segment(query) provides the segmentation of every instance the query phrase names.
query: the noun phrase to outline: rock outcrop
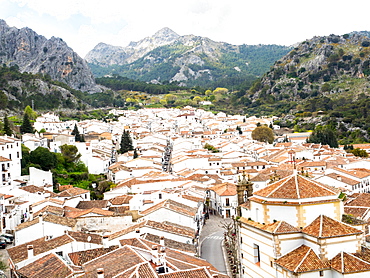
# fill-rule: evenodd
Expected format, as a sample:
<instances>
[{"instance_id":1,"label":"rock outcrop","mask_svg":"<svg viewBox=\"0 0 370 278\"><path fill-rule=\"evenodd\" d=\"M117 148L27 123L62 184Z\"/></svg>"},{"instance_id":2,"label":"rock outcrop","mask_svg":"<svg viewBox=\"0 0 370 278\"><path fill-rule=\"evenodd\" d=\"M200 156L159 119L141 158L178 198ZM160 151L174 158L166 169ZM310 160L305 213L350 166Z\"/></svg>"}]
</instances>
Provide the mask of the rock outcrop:
<instances>
[{"instance_id":1,"label":"rock outcrop","mask_svg":"<svg viewBox=\"0 0 370 278\"><path fill-rule=\"evenodd\" d=\"M24 28L18 29L14 27L9 27L4 20L0 20L0 63L8 66L17 65L21 72L29 72L35 74L47 74L53 79L67 84L72 88L83 91L96 92L101 90L95 85L95 80L89 67L85 60L76 53L60 38L52 37L51 39L47 39L28 28Z\"/></svg>"},{"instance_id":2,"label":"rock outcrop","mask_svg":"<svg viewBox=\"0 0 370 278\"><path fill-rule=\"evenodd\" d=\"M118 65L122 65L131 63L141 58L146 54L156 48L162 46L170 44L177 40L180 36L176 33L167 27L160 30L150 37L147 37L137 42L131 42L127 47L115 46L109 45L104 43L100 43L94 47L94 49L88 52L85 58L86 61L90 63L95 64L102 66Z\"/></svg>"}]
</instances>

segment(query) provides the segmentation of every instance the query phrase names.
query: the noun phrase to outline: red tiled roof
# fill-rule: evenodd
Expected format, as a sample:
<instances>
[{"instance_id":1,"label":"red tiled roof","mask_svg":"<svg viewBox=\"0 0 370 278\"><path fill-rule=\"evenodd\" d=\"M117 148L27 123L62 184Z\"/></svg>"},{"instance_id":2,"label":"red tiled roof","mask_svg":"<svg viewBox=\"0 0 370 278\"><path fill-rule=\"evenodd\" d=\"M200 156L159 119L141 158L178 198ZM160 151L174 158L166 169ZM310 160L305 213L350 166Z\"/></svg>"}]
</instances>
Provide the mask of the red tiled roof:
<instances>
[{"instance_id":1,"label":"red tiled roof","mask_svg":"<svg viewBox=\"0 0 370 278\"><path fill-rule=\"evenodd\" d=\"M346 274L350 273L363 272L365 271L368 272L370 271L370 262L364 260L352 254L345 252L340 252L340 253L335 256L335 257L331 259L331 268L335 270L340 273ZM370 277L370 273L369 272L366 277ZM361 277L365 277L365 276L361 276Z\"/></svg>"},{"instance_id":2,"label":"red tiled roof","mask_svg":"<svg viewBox=\"0 0 370 278\"><path fill-rule=\"evenodd\" d=\"M328 263L321 260L319 258L311 248L305 245L301 245L301 246L287 254L276 260L275 263L280 266L292 272L297 273L309 272L313 271L317 271L325 269L329 269L330 267Z\"/></svg>"},{"instance_id":3,"label":"red tiled roof","mask_svg":"<svg viewBox=\"0 0 370 278\"><path fill-rule=\"evenodd\" d=\"M327 196L337 196L339 193L331 189L325 185L296 174L287 177L272 184L265 188L260 190L253 193L253 196L259 196L268 198L287 199L299 199L320 197Z\"/></svg>"},{"instance_id":4,"label":"red tiled roof","mask_svg":"<svg viewBox=\"0 0 370 278\"><path fill-rule=\"evenodd\" d=\"M355 228L346 224L333 219L324 215L320 215L310 224L304 228L303 228L302 232L317 238L324 238L339 237L357 234L362 234L362 231Z\"/></svg>"},{"instance_id":5,"label":"red tiled roof","mask_svg":"<svg viewBox=\"0 0 370 278\"><path fill-rule=\"evenodd\" d=\"M73 272L71 268L65 264L63 260L56 255L51 253L19 269L17 272L23 276L21 277L34 278L41 278L39 277L46 278L65 277L69 277Z\"/></svg>"}]
</instances>

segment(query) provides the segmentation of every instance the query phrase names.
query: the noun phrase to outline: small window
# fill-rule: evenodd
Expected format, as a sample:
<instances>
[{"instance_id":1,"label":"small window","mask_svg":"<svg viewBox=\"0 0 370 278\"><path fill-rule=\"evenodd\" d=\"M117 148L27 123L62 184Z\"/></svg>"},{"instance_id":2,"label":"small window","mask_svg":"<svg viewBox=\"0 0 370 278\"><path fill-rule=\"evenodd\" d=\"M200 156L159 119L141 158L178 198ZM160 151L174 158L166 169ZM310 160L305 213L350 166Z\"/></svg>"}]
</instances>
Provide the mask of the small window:
<instances>
[{"instance_id":1,"label":"small window","mask_svg":"<svg viewBox=\"0 0 370 278\"><path fill-rule=\"evenodd\" d=\"M158 198L161 199L162 199L162 194L160 193Z\"/></svg>"},{"instance_id":2,"label":"small window","mask_svg":"<svg viewBox=\"0 0 370 278\"><path fill-rule=\"evenodd\" d=\"M59 252L55 252L55 254L61 257L63 257L63 251L57 251Z\"/></svg>"},{"instance_id":3,"label":"small window","mask_svg":"<svg viewBox=\"0 0 370 278\"><path fill-rule=\"evenodd\" d=\"M254 263L258 264L259 262L260 264L260 254L259 245L255 244L253 244L254 254Z\"/></svg>"},{"instance_id":4,"label":"small window","mask_svg":"<svg viewBox=\"0 0 370 278\"><path fill-rule=\"evenodd\" d=\"M324 276L324 271L322 270L320 271L319 272L319 276L322 277Z\"/></svg>"}]
</instances>

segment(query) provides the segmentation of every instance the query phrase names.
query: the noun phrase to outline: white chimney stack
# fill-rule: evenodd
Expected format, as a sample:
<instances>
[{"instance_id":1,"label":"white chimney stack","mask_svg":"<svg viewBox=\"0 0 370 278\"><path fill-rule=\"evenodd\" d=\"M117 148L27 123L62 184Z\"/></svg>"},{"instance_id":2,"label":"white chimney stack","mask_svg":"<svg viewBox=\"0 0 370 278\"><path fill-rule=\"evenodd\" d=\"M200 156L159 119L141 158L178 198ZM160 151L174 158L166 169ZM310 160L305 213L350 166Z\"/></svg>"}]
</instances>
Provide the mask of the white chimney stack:
<instances>
[{"instance_id":1,"label":"white chimney stack","mask_svg":"<svg viewBox=\"0 0 370 278\"><path fill-rule=\"evenodd\" d=\"M104 235L102 238L103 247L106 248L108 247L109 236L108 235Z\"/></svg>"},{"instance_id":2,"label":"white chimney stack","mask_svg":"<svg viewBox=\"0 0 370 278\"><path fill-rule=\"evenodd\" d=\"M153 244L151 253L152 257L152 262L157 265L159 264L158 253L158 246L156 245L154 245Z\"/></svg>"},{"instance_id":3,"label":"white chimney stack","mask_svg":"<svg viewBox=\"0 0 370 278\"><path fill-rule=\"evenodd\" d=\"M104 269L102 268L98 268L97 271L97 278L104 278Z\"/></svg>"},{"instance_id":4,"label":"white chimney stack","mask_svg":"<svg viewBox=\"0 0 370 278\"><path fill-rule=\"evenodd\" d=\"M166 268L166 254L165 247L161 247L159 251L159 264Z\"/></svg>"},{"instance_id":5,"label":"white chimney stack","mask_svg":"<svg viewBox=\"0 0 370 278\"><path fill-rule=\"evenodd\" d=\"M161 246L165 246L164 237L165 236L161 236L160 239L160 244Z\"/></svg>"},{"instance_id":6,"label":"white chimney stack","mask_svg":"<svg viewBox=\"0 0 370 278\"><path fill-rule=\"evenodd\" d=\"M34 254L33 245L27 245L27 249L28 259L33 258L34 256Z\"/></svg>"}]
</instances>

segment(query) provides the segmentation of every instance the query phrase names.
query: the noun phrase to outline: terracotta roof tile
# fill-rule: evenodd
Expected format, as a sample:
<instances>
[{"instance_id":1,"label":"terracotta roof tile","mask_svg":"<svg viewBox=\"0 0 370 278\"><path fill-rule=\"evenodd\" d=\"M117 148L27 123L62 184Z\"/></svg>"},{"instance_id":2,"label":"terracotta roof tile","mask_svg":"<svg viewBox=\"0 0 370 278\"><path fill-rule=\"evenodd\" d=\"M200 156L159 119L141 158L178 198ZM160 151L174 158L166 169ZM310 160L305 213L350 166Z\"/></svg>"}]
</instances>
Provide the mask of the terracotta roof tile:
<instances>
[{"instance_id":1,"label":"terracotta roof tile","mask_svg":"<svg viewBox=\"0 0 370 278\"><path fill-rule=\"evenodd\" d=\"M357 234L361 234L363 232L353 227L323 215L319 215L313 222L307 226L303 228L302 232L317 238L323 238L338 237Z\"/></svg>"},{"instance_id":2,"label":"terracotta roof tile","mask_svg":"<svg viewBox=\"0 0 370 278\"><path fill-rule=\"evenodd\" d=\"M134 197L131 195L121 195L123 196L119 196L111 199L108 201L113 205L118 205L129 204L129 201Z\"/></svg>"},{"instance_id":3,"label":"terracotta roof tile","mask_svg":"<svg viewBox=\"0 0 370 278\"><path fill-rule=\"evenodd\" d=\"M331 189L325 185L301 176L296 174L287 177L272 184L265 188L260 190L253 193L253 196L258 196L270 198L287 199L295 199L310 198L328 196L337 196L339 193Z\"/></svg>"},{"instance_id":4,"label":"terracotta roof tile","mask_svg":"<svg viewBox=\"0 0 370 278\"><path fill-rule=\"evenodd\" d=\"M118 248L118 246L117 245L113 245L108 248L99 248L82 251L69 253L68 255L74 265L81 266L81 265L90 261L94 259L112 251Z\"/></svg>"},{"instance_id":5,"label":"terracotta roof tile","mask_svg":"<svg viewBox=\"0 0 370 278\"><path fill-rule=\"evenodd\" d=\"M70 188L63 191L58 194L59 197L72 197L77 196L83 194L89 193L89 190L87 190L80 188L76 187L72 187L74 188Z\"/></svg>"},{"instance_id":6,"label":"terracotta roof tile","mask_svg":"<svg viewBox=\"0 0 370 278\"><path fill-rule=\"evenodd\" d=\"M236 187L236 185L231 183L227 183L227 182L225 183L221 183L209 188L210 190L214 191L217 195L222 196L233 196L237 194Z\"/></svg>"},{"instance_id":7,"label":"terracotta roof tile","mask_svg":"<svg viewBox=\"0 0 370 278\"><path fill-rule=\"evenodd\" d=\"M241 217L240 220L241 222L259 229L263 230L272 234L298 233L302 232L297 228L284 221L277 221L273 223L265 224L261 224L257 222L250 220L245 219L247 218Z\"/></svg>"},{"instance_id":8,"label":"terracotta roof tile","mask_svg":"<svg viewBox=\"0 0 370 278\"><path fill-rule=\"evenodd\" d=\"M297 273L316 271L325 269L329 269L330 267L328 263L321 260L319 258L311 248L305 245L301 245L301 246L287 254L276 260L275 263L284 268L292 272Z\"/></svg>"},{"instance_id":9,"label":"terracotta roof tile","mask_svg":"<svg viewBox=\"0 0 370 278\"><path fill-rule=\"evenodd\" d=\"M39 277L48 278L62 278L69 277L73 272L71 268L65 264L65 262L55 254L49 254L19 269L17 272L23 276L21 277L34 278L41 278Z\"/></svg>"},{"instance_id":10,"label":"terracotta roof tile","mask_svg":"<svg viewBox=\"0 0 370 278\"><path fill-rule=\"evenodd\" d=\"M150 220L146 220L146 221L141 222L129 227L125 229L112 234L109 237L109 239L114 239L126 234L127 234L143 227L146 226L157 230L175 234L180 235L187 237L192 238L195 236L194 231L193 229L183 226L175 225L171 223L159 222L154 221Z\"/></svg>"},{"instance_id":11,"label":"terracotta roof tile","mask_svg":"<svg viewBox=\"0 0 370 278\"><path fill-rule=\"evenodd\" d=\"M360 193L354 196L355 198L346 202L345 206L348 207L365 207L370 208L370 193ZM352 194L351 198L353 196Z\"/></svg>"},{"instance_id":12,"label":"terracotta roof tile","mask_svg":"<svg viewBox=\"0 0 370 278\"><path fill-rule=\"evenodd\" d=\"M77 204L76 208L83 209L100 208L100 209L107 208L108 202L108 200L93 200L89 201L81 201Z\"/></svg>"},{"instance_id":13,"label":"terracotta roof tile","mask_svg":"<svg viewBox=\"0 0 370 278\"><path fill-rule=\"evenodd\" d=\"M187 206L169 199L167 199L155 205L154 205L146 210L142 211L140 214L145 216L146 215L151 213L159 209L164 208L171 210L176 212L190 217L194 217L195 214L197 209L192 207Z\"/></svg>"},{"instance_id":14,"label":"terracotta roof tile","mask_svg":"<svg viewBox=\"0 0 370 278\"><path fill-rule=\"evenodd\" d=\"M74 241L70 236L66 235L62 235L62 236L46 240L46 236L41 238L33 241L18 245L11 248L7 249L9 256L14 263L18 263L28 259L27 245L33 245L33 251L35 256L46 252L51 251L56 248L72 242Z\"/></svg>"},{"instance_id":15,"label":"terracotta roof tile","mask_svg":"<svg viewBox=\"0 0 370 278\"><path fill-rule=\"evenodd\" d=\"M331 259L331 268L337 271L337 272L345 274L346 273L354 273L359 272L370 271L370 263L352 254L344 252L340 252L340 253L335 256L335 257ZM370 274L365 275L369 277Z\"/></svg>"},{"instance_id":16,"label":"terracotta roof tile","mask_svg":"<svg viewBox=\"0 0 370 278\"><path fill-rule=\"evenodd\" d=\"M135 265L146 262L144 258L140 256L129 246L124 246L121 248L119 248L111 252L97 258L86 263L82 265L84 271L86 275L83 277L96 277L96 270L103 267L105 277L113 277L119 274Z\"/></svg>"},{"instance_id":17,"label":"terracotta roof tile","mask_svg":"<svg viewBox=\"0 0 370 278\"><path fill-rule=\"evenodd\" d=\"M170 248L174 249L191 253L196 253L196 249L194 245L180 242L166 238L164 238L164 246ZM146 234L142 236L142 238L155 243L160 244L160 236L147 233Z\"/></svg>"}]
</instances>

